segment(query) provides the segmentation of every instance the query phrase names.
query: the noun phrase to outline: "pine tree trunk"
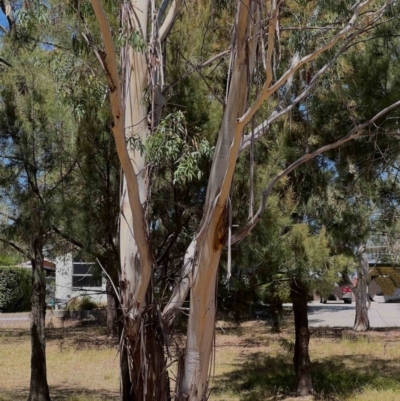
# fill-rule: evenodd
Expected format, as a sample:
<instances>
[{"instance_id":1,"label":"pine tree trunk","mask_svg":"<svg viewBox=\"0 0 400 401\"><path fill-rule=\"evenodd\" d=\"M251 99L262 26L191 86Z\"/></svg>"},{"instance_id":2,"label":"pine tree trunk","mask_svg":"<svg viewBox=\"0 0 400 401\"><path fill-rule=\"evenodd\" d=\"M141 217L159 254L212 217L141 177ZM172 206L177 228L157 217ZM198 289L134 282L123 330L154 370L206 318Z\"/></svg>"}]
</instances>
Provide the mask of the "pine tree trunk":
<instances>
[{"instance_id":1,"label":"pine tree trunk","mask_svg":"<svg viewBox=\"0 0 400 401\"><path fill-rule=\"evenodd\" d=\"M369 271L369 267L367 255L365 253L363 248L359 255L359 261L358 278L356 287L355 291L356 301L356 313L354 325L353 329L356 331L361 332L369 330L370 326L368 314L367 299L367 282Z\"/></svg>"},{"instance_id":2,"label":"pine tree trunk","mask_svg":"<svg viewBox=\"0 0 400 401\"><path fill-rule=\"evenodd\" d=\"M107 277L106 281L107 303L107 335L111 337L115 337L115 338L119 337L118 322L118 313L119 303L116 294L114 293L114 289L109 279Z\"/></svg>"},{"instance_id":3,"label":"pine tree trunk","mask_svg":"<svg viewBox=\"0 0 400 401\"><path fill-rule=\"evenodd\" d=\"M312 382L310 361L309 354L309 336L307 302L307 297L308 293L302 282L299 280L292 280L290 290L290 294L293 305L295 325L295 353L293 358L296 377L296 392L297 396L305 396L313 394L313 386Z\"/></svg>"},{"instance_id":4,"label":"pine tree trunk","mask_svg":"<svg viewBox=\"0 0 400 401\"><path fill-rule=\"evenodd\" d=\"M46 290L45 275L43 265L42 240L41 236L37 236L32 241L32 247L34 258L32 261L32 291L31 306L32 306L30 327L31 341L31 367L30 390L28 401L50 401L49 390L47 380L46 355L45 324L46 304L45 300L46 294Z\"/></svg>"},{"instance_id":5,"label":"pine tree trunk","mask_svg":"<svg viewBox=\"0 0 400 401\"><path fill-rule=\"evenodd\" d=\"M272 299L271 304L272 319L273 319L272 331L276 333L280 333L281 331L281 324L283 316L283 306L280 297L276 297Z\"/></svg>"}]
</instances>

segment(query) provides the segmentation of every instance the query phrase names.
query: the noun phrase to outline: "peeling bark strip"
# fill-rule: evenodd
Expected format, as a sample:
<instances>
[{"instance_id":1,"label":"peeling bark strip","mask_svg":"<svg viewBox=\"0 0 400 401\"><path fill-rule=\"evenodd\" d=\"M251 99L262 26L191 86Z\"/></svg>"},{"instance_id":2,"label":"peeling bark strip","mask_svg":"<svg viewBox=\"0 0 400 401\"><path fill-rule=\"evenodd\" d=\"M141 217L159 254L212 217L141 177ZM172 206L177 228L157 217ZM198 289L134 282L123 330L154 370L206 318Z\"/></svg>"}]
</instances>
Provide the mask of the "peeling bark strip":
<instances>
[{"instance_id":1,"label":"peeling bark strip","mask_svg":"<svg viewBox=\"0 0 400 401\"><path fill-rule=\"evenodd\" d=\"M369 273L369 265L367 256L365 252L365 247L361 245L359 252L358 259L359 257L358 278L357 283L355 291L356 299L356 312L353 330L360 332L369 330L370 326L368 314L367 298L368 294L367 287L367 281Z\"/></svg>"},{"instance_id":2,"label":"peeling bark strip","mask_svg":"<svg viewBox=\"0 0 400 401\"><path fill-rule=\"evenodd\" d=\"M313 394L313 387L311 373L311 365L309 355L309 339L310 337L308 325L308 320L307 301L308 291L300 280L293 279L291 282L290 295L293 305L295 325L295 351L293 360L296 374L296 392L297 396L305 396Z\"/></svg>"},{"instance_id":3,"label":"peeling bark strip","mask_svg":"<svg viewBox=\"0 0 400 401\"><path fill-rule=\"evenodd\" d=\"M136 329L134 333L128 333L123 340L123 350L121 353L122 363L122 367L126 370L125 366L128 362L131 387L128 392L129 397L123 400L146 401L166 401L170 400L169 380L164 351L166 340L161 321L161 315L158 305L155 304L153 297L153 288L151 284L146 299L147 307L141 312L140 326ZM128 322L125 322L125 330L127 330L132 320L128 318ZM122 388L126 392L126 388Z\"/></svg>"}]
</instances>

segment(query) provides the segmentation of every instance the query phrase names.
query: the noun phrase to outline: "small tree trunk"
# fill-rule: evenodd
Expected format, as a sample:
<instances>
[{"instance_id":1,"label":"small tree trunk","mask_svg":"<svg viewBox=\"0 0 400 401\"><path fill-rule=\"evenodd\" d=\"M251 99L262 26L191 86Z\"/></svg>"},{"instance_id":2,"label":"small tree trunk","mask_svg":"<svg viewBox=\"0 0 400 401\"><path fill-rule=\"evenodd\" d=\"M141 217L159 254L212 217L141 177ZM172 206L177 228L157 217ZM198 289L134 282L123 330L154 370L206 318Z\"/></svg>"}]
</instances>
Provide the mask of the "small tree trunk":
<instances>
[{"instance_id":1,"label":"small tree trunk","mask_svg":"<svg viewBox=\"0 0 400 401\"><path fill-rule=\"evenodd\" d=\"M46 301L45 303L46 289L45 276L43 267L42 240L41 236L38 236L32 240L32 247L34 258L32 261L32 291L31 306L32 306L30 327L31 341L31 367L30 390L28 401L50 401L49 389L47 381L45 327Z\"/></svg>"},{"instance_id":2,"label":"small tree trunk","mask_svg":"<svg viewBox=\"0 0 400 401\"><path fill-rule=\"evenodd\" d=\"M312 382L310 361L309 354L309 337L307 305L307 297L308 293L303 283L299 280L292 280L290 290L290 294L293 305L295 325L295 353L293 358L296 377L296 392L297 396L306 396L313 393L313 386Z\"/></svg>"},{"instance_id":3,"label":"small tree trunk","mask_svg":"<svg viewBox=\"0 0 400 401\"><path fill-rule=\"evenodd\" d=\"M360 332L369 330L370 325L369 322L367 302L367 281L369 272L369 268L368 259L364 248L362 247L359 252L359 261L358 278L356 287L355 291L356 301L356 313L354 325L353 330Z\"/></svg>"},{"instance_id":4,"label":"small tree trunk","mask_svg":"<svg viewBox=\"0 0 400 401\"><path fill-rule=\"evenodd\" d=\"M106 281L107 303L107 332L108 336L117 338L119 337L118 322L118 313L119 303L116 294L114 293L114 289L108 277Z\"/></svg>"},{"instance_id":5,"label":"small tree trunk","mask_svg":"<svg viewBox=\"0 0 400 401\"><path fill-rule=\"evenodd\" d=\"M276 333L280 333L281 331L281 324L283 316L283 306L280 297L276 297L272 299L271 304L271 309L273 322L272 327L272 331Z\"/></svg>"}]
</instances>

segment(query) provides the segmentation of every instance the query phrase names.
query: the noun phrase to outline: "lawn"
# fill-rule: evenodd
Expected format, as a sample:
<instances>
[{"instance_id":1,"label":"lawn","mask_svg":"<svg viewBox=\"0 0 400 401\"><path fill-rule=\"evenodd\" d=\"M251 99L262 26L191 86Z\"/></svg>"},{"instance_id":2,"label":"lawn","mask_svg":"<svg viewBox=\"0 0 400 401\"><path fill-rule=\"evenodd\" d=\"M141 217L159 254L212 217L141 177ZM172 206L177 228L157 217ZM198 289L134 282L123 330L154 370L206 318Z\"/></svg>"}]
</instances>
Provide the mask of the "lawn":
<instances>
[{"instance_id":1,"label":"lawn","mask_svg":"<svg viewBox=\"0 0 400 401\"><path fill-rule=\"evenodd\" d=\"M96 401L104 400L111 401L118 400L119 379L118 368L118 356L117 347L114 341L107 338L104 328L90 324L81 325L74 322L68 322L64 324L57 318L47 319L47 360L48 380L53 401ZM21 321L0 323L0 401L25 401L28 394L30 372L29 368L30 358L29 322Z\"/></svg>"},{"instance_id":2,"label":"lawn","mask_svg":"<svg viewBox=\"0 0 400 401\"><path fill-rule=\"evenodd\" d=\"M389 330L373 331L363 334L356 334L347 329L319 329L312 329L310 345L316 400L329 401L396 401L400 399L400 330ZM272 334L265 322L253 321L244 323L239 327L223 322L218 322L216 340L216 361L212 374L210 401L229 401L288 400L293 398L294 378L292 366L292 358L294 335L293 329L289 323L281 334ZM75 322L62 323L54 317L48 320L48 377L52 399L56 401L83 401L118 400L118 361L117 344L106 337L104 328L91 324L79 324ZM29 323L25 321L0 323L0 401L25 401L28 393L29 379Z\"/></svg>"}]
</instances>

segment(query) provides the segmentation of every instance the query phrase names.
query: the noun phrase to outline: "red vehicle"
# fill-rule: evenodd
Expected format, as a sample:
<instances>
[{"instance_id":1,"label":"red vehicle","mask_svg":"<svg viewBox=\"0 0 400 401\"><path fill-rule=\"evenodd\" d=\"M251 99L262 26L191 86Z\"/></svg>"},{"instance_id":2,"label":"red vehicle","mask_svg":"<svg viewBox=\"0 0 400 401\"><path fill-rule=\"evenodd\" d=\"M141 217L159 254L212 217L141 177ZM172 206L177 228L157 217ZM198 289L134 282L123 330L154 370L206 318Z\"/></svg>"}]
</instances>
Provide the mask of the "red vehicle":
<instances>
[{"instance_id":1,"label":"red vehicle","mask_svg":"<svg viewBox=\"0 0 400 401\"><path fill-rule=\"evenodd\" d=\"M320 302L326 304L328 300L329 301L335 301L342 300L347 304L351 304L352 302L352 296L353 290L351 285L347 284L341 284L343 285L338 285L334 287L332 291L326 299L321 296Z\"/></svg>"}]
</instances>

